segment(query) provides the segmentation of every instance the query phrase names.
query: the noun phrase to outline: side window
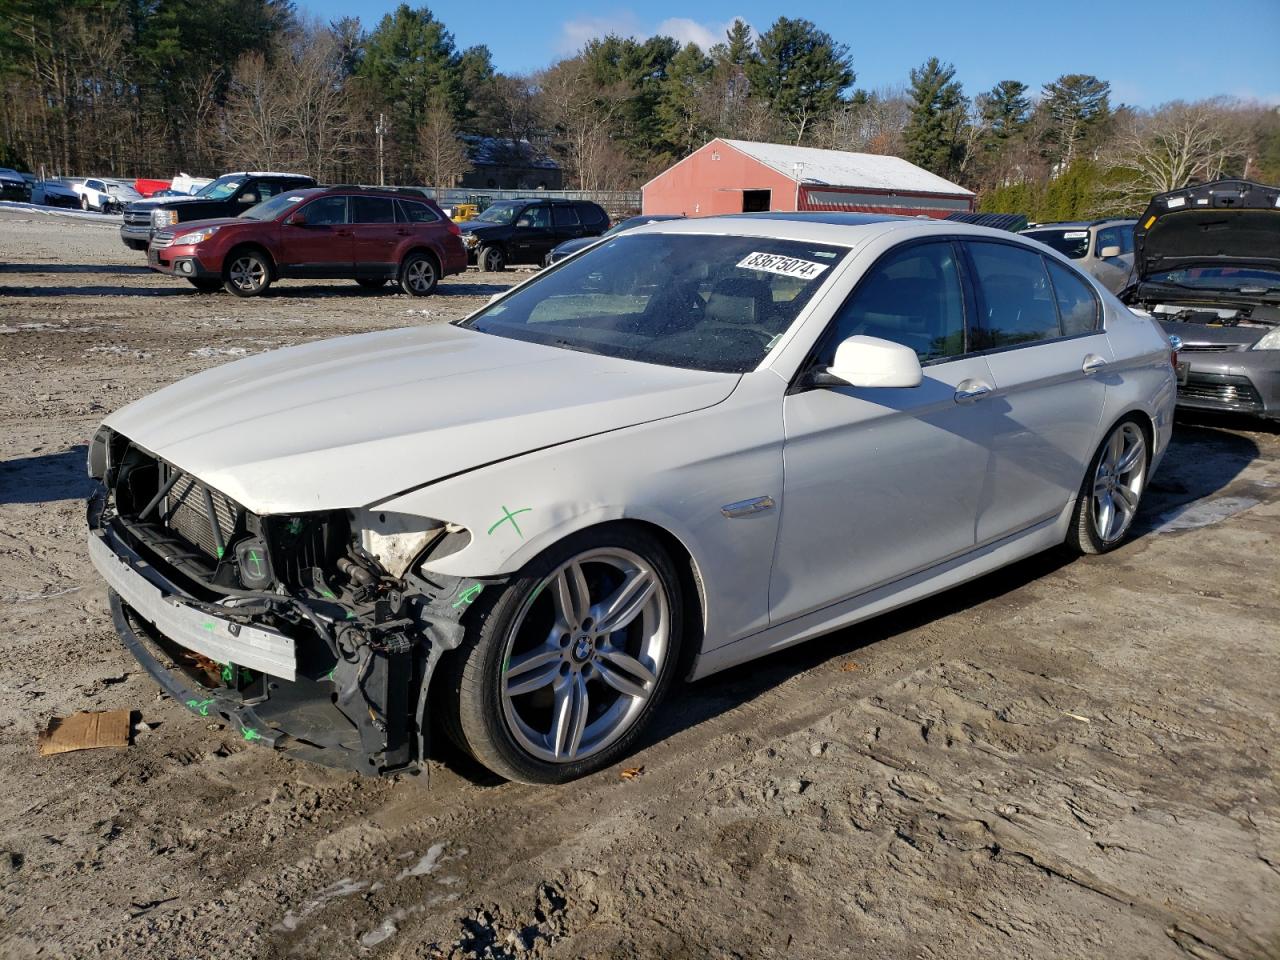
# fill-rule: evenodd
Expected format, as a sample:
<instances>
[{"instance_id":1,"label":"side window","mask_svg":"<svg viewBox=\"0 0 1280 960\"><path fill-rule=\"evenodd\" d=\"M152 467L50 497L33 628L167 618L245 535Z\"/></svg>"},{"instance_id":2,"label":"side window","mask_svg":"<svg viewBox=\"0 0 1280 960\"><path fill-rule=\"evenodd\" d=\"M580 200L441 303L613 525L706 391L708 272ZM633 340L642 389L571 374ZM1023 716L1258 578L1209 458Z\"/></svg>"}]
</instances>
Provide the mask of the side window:
<instances>
[{"instance_id":1,"label":"side window","mask_svg":"<svg viewBox=\"0 0 1280 960\"><path fill-rule=\"evenodd\" d=\"M579 226L579 220L578 215L572 205L558 205L551 208L552 212L553 222L556 227L575 227Z\"/></svg>"},{"instance_id":2,"label":"side window","mask_svg":"<svg viewBox=\"0 0 1280 960\"><path fill-rule=\"evenodd\" d=\"M526 207L520 215L516 225L523 228L546 228L550 226L550 209L545 205Z\"/></svg>"},{"instance_id":3,"label":"side window","mask_svg":"<svg viewBox=\"0 0 1280 960\"><path fill-rule=\"evenodd\" d=\"M1123 254L1123 249L1120 236L1121 231L1119 228L1109 227L1098 231L1095 239L1094 256L1101 258L1103 249L1110 246L1116 246L1121 248Z\"/></svg>"},{"instance_id":4,"label":"side window","mask_svg":"<svg viewBox=\"0 0 1280 960\"><path fill-rule=\"evenodd\" d=\"M261 180L256 183L255 187L260 201L277 195L282 192L283 186L280 181Z\"/></svg>"},{"instance_id":5,"label":"side window","mask_svg":"<svg viewBox=\"0 0 1280 960\"><path fill-rule=\"evenodd\" d=\"M91 189L99 191L105 192L104 184L100 181L94 180L89 180L86 185Z\"/></svg>"},{"instance_id":6,"label":"side window","mask_svg":"<svg viewBox=\"0 0 1280 960\"><path fill-rule=\"evenodd\" d=\"M1098 300L1085 282L1066 267L1046 257L1045 261L1049 270L1064 334L1068 336L1092 332L1098 328Z\"/></svg>"},{"instance_id":7,"label":"side window","mask_svg":"<svg viewBox=\"0 0 1280 960\"><path fill-rule=\"evenodd\" d=\"M1038 253L1008 244L968 241L968 248L973 262L980 295L979 321L975 345L980 349L998 348L1056 338L1062 335L1057 310L1042 257Z\"/></svg>"},{"instance_id":8,"label":"side window","mask_svg":"<svg viewBox=\"0 0 1280 960\"><path fill-rule=\"evenodd\" d=\"M888 254L874 265L836 315L821 360L829 365L839 343L853 335L873 336L899 343L914 349L922 362L960 355L966 351L964 301L954 248L949 241L911 245Z\"/></svg>"},{"instance_id":9,"label":"side window","mask_svg":"<svg viewBox=\"0 0 1280 960\"><path fill-rule=\"evenodd\" d=\"M395 222L394 203L390 198L362 196L351 197L352 212L351 217L351 222L361 224L378 224L391 223Z\"/></svg>"},{"instance_id":10,"label":"side window","mask_svg":"<svg viewBox=\"0 0 1280 960\"><path fill-rule=\"evenodd\" d=\"M346 212L347 198L342 196L330 196L320 198L306 205L301 211L308 225L341 225L347 222Z\"/></svg>"},{"instance_id":11,"label":"side window","mask_svg":"<svg viewBox=\"0 0 1280 960\"><path fill-rule=\"evenodd\" d=\"M436 222L440 219L429 206L423 203L406 200L396 200L398 210L397 217L398 222L417 223L431 223Z\"/></svg>"},{"instance_id":12,"label":"side window","mask_svg":"<svg viewBox=\"0 0 1280 960\"><path fill-rule=\"evenodd\" d=\"M583 224L593 227L602 225L608 223L608 217L600 206L593 203L577 203L579 217Z\"/></svg>"}]
</instances>

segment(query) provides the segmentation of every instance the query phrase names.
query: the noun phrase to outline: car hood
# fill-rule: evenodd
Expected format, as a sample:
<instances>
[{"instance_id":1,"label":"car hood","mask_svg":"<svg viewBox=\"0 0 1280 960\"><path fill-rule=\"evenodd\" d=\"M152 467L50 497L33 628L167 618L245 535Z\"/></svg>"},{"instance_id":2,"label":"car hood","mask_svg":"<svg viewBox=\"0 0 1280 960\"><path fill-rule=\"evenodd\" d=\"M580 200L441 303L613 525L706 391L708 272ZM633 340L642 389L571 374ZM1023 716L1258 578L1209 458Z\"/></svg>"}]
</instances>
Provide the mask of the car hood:
<instances>
[{"instance_id":1,"label":"car hood","mask_svg":"<svg viewBox=\"0 0 1280 960\"><path fill-rule=\"evenodd\" d=\"M578 238L565 241L554 248L553 253L557 258L562 257L566 257L595 243L602 239L598 236Z\"/></svg>"},{"instance_id":2,"label":"car hood","mask_svg":"<svg viewBox=\"0 0 1280 960\"><path fill-rule=\"evenodd\" d=\"M1139 281L1146 280L1154 273L1199 265L1219 267L1228 266L1262 268L1280 270L1280 189L1240 180L1227 180L1198 185L1155 196L1135 227L1135 264Z\"/></svg>"},{"instance_id":3,"label":"car hood","mask_svg":"<svg viewBox=\"0 0 1280 960\"><path fill-rule=\"evenodd\" d=\"M135 200L128 205L128 209L136 211L141 210L150 210L160 207L206 205L220 205L224 202L207 198L195 197L176 197L147 198Z\"/></svg>"},{"instance_id":4,"label":"car hood","mask_svg":"<svg viewBox=\"0 0 1280 960\"><path fill-rule=\"evenodd\" d=\"M262 224L268 221L251 220L229 217L221 217L182 222L166 229L171 229L175 231L175 238L180 238L182 234L213 226L228 226L243 225L247 223Z\"/></svg>"},{"instance_id":5,"label":"car hood","mask_svg":"<svg viewBox=\"0 0 1280 960\"><path fill-rule=\"evenodd\" d=\"M505 229L510 225L473 221L465 221L458 224L459 227L463 234L473 233L481 236Z\"/></svg>"},{"instance_id":6,"label":"car hood","mask_svg":"<svg viewBox=\"0 0 1280 960\"><path fill-rule=\"evenodd\" d=\"M739 375L686 370L605 357L512 340L445 324L332 339L267 353L217 367L171 385L112 414L104 424L261 515L368 506L397 494L474 468L575 439L701 409L727 399L739 380Z\"/></svg>"}]
</instances>

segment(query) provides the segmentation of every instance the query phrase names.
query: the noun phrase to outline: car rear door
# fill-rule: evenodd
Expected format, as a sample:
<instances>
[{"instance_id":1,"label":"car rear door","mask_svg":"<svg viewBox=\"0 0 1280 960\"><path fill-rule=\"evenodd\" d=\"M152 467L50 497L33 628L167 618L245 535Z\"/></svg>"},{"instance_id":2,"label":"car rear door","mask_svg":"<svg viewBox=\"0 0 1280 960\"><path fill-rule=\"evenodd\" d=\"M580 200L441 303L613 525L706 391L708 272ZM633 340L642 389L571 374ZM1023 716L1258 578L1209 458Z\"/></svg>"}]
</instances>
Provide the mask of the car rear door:
<instances>
[{"instance_id":1,"label":"car rear door","mask_svg":"<svg viewBox=\"0 0 1280 960\"><path fill-rule=\"evenodd\" d=\"M582 237L586 233L579 217L575 205L570 203L553 205L551 210L552 220L555 235L552 247L557 246L565 241Z\"/></svg>"},{"instance_id":2,"label":"car rear door","mask_svg":"<svg viewBox=\"0 0 1280 960\"><path fill-rule=\"evenodd\" d=\"M816 368L830 366L837 344L852 335L874 336L911 346L922 360L923 382L915 388L826 387L794 390L784 399L784 487L770 593L771 622L778 623L873 589L969 551L975 544L975 528L989 456L991 410L976 399L991 389L991 376L985 358L970 351L965 326L974 304L965 294L958 252L950 240L932 240L893 247L874 264L835 315L812 362Z\"/></svg>"},{"instance_id":3,"label":"car rear door","mask_svg":"<svg viewBox=\"0 0 1280 960\"><path fill-rule=\"evenodd\" d=\"M992 467L977 530L978 542L1002 538L1059 516L1078 490L1096 442L1113 351L1101 326L1101 303L1090 284L1059 260L1013 242L967 239L963 241L978 296L977 335L994 379L994 393L982 402L993 412Z\"/></svg>"},{"instance_id":4,"label":"car rear door","mask_svg":"<svg viewBox=\"0 0 1280 960\"><path fill-rule=\"evenodd\" d=\"M392 198L356 195L351 198L351 225L353 245L354 275L360 277L385 277L395 272L397 262L396 255L397 248L407 230L406 224L396 224L395 204Z\"/></svg>"},{"instance_id":5,"label":"car rear door","mask_svg":"<svg viewBox=\"0 0 1280 960\"><path fill-rule=\"evenodd\" d=\"M280 256L278 265L283 276L318 278L351 276L353 257L351 228L348 223L348 196L330 195L316 198L304 204L293 214L285 218L280 234Z\"/></svg>"}]
</instances>

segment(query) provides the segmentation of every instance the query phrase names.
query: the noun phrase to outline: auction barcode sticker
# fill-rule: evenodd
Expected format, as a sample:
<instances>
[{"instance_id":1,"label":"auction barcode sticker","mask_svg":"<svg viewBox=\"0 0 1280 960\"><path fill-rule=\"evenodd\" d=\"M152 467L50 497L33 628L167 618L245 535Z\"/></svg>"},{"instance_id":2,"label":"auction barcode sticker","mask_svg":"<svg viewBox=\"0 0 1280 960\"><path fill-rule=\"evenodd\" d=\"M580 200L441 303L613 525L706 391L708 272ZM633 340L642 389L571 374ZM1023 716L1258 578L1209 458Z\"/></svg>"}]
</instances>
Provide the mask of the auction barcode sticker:
<instances>
[{"instance_id":1,"label":"auction barcode sticker","mask_svg":"<svg viewBox=\"0 0 1280 960\"><path fill-rule=\"evenodd\" d=\"M818 276L827 269L829 265L781 255L761 252L752 252L736 265L739 268L766 272L808 280Z\"/></svg>"}]
</instances>

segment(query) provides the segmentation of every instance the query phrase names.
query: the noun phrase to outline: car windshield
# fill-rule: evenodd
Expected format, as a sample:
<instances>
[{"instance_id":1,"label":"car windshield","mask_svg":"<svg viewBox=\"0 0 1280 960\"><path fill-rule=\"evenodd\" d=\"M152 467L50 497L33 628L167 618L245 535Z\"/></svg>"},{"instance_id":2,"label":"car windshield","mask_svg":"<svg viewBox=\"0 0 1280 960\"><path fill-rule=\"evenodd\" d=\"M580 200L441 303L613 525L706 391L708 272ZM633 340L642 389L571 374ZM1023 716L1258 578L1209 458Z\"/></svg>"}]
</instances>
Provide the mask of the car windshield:
<instances>
[{"instance_id":1,"label":"car windshield","mask_svg":"<svg viewBox=\"0 0 1280 960\"><path fill-rule=\"evenodd\" d=\"M309 195L309 191L291 191L279 195L254 205L239 215L241 219L250 219L262 221L274 219L285 211L291 209Z\"/></svg>"},{"instance_id":2,"label":"car windshield","mask_svg":"<svg viewBox=\"0 0 1280 960\"><path fill-rule=\"evenodd\" d=\"M490 206L473 219L479 221L503 225L507 225L511 223L515 215L523 205L507 202L500 202Z\"/></svg>"},{"instance_id":3,"label":"car windshield","mask_svg":"<svg viewBox=\"0 0 1280 960\"><path fill-rule=\"evenodd\" d=\"M1156 272L1145 276L1144 281L1201 289L1236 290L1243 288L1280 289L1280 271L1254 267L1218 266L1196 266Z\"/></svg>"},{"instance_id":4,"label":"car windshield","mask_svg":"<svg viewBox=\"0 0 1280 960\"><path fill-rule=\"evenodd\" d=\"M233 195L243 182L239 179L233 178L220 178L207 185L198 192L196 196L217 200L226 199Z\"/></svg>"},{"instance_id":5,"label":"car windshield","mask_svg":"<svg viewBox=\"0 0 1280 960\"><path fill-rule=\"evenodd\" d=\"M1022 235L1043 243L1071 259L1081 259L1087 254L1089 246L1089 231L1085 229L1066 229L1064 230L1042 230L1026 231Z\"/></svg>"},{"instance_id":6,"label":"car windshield","mask_svg":"<svg viewBox=\"0 0 1280 960\"><path fill-rule=\"evenodd\" d=\"M606 241L580 257L573 258L457 324L494 335L631 360L706 371L745 372L757 366L847 254L845 247L766 238L683 234L625 234Z\"/></svg>"}]
</instances>

